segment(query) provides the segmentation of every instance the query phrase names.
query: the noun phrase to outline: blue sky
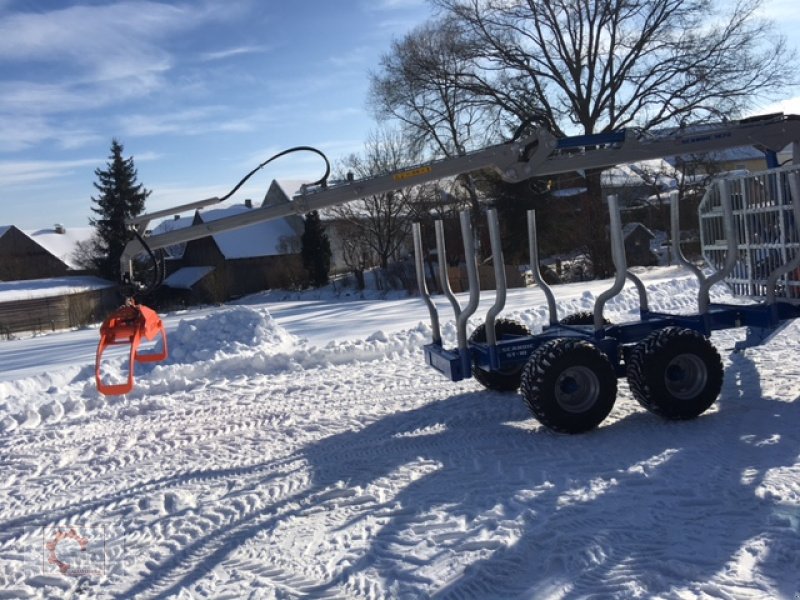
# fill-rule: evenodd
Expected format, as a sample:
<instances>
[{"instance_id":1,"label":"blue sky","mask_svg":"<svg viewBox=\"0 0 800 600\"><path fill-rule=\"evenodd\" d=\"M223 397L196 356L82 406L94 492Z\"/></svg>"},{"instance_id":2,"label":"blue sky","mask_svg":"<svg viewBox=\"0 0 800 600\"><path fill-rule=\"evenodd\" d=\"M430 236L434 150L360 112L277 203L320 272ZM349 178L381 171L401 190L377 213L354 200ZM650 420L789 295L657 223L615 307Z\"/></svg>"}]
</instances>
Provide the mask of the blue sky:
<instances>
[{"instance_id":1,"label":"blue sky","mask_svg":"<svg viewBox=\"0 0 800 600\"><path fill-rule=\"evenodd\" d=\"M392 41L432 15L426 0L197 0L178 2L85 0L81 2L32 0L0 0L0 224L32 229L62 223L68 226L87 226L96 168L105 166L112 136L124 143L126 156L133 155L141 183L153 191L147 206L150 211L225 193L250 169L276 151L295 145L315 145L335 160L359 149L375 124L365 105L369 74ZM266 170L236 196L261 199L271 178L317 177L320 163L310 157L284 159ZM800 45L798 0L770 0L770 11L796 48ZM780 108L800 114L800 102L794 100Z\"/></svg>"},{"instance_id":2,"label":"blue sky","mask_svg":"<svg viewBox=\"0 0 800 600\"><path fill-rule=\"evenodd\" d=\"M425 0L198 0L182 2L0 0L0 224L14 224L23 228L49 227L57 221L68 226L88 226L95 168L105 166L112 137L120 140L138 168L140 182L153 191L148 203L149 211L225 193L249 170L276 151L295 145L315 145L335 160L361 148L374 122L366 107L367 74L391 42L431 15ZM321 175L321 161L311 157L282 159L236 196L261 199L271 178L315 177Z\"/></svg>"}]
</instances>

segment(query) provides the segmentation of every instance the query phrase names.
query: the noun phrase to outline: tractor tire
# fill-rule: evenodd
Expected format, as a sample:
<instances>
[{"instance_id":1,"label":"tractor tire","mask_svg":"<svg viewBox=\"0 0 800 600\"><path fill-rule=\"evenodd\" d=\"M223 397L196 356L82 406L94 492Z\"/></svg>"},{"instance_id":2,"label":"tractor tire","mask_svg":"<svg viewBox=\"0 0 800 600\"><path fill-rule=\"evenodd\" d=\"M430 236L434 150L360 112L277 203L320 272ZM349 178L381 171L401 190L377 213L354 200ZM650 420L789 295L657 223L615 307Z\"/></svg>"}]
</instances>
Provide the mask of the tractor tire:
<instances>
[{"instance_id":1,"label":"tractor tire","mask_svg":"<svg viewBox=\"0 0 800 600\"><path fill-rule=\"evenodd\" d=\"M617 390L617 378L613 367L607 356L586 340L566 338L558 338L545 343L533 353L523 369L521 384L521 391L533 415L545 426L557 432L573 434L585 432L597 427L609 414L615 402Z\"/></svg>"},{"instance_id":2,"label":"tractor tire","mask_svg":"<svg viewBox=\"0 0 800 600\"><path fill-rule=\"evenodd\" d=\"M559 321L559 325L565 325L569 326L574 325L594 325L594 314L590 311L583 311L575 313L566 316ZM609 320L604 317L603 320L603 324L607 325L611 324Z\"/></svg>"},{"instance_id":3,"label":"tractor tire","mask_svg":"<svg viewBox=\"0 0 800 600\"><path fill-rule=\"evenodd\" d=\"M472 372L475 379L487 389L502 392L513 392L519 389L521 373L523 366L494 371L486 370L473 363ZM495 324L495 333L498 340L502 339L504 335L513 335L528 336L532 334L524 324L508 319L496 319ZM485 323L481 323L470 335L469 342L487 343Z\"/></svg>"},{"instance_id":4,"label":"tractor tire","mask_svg":"<svg viewBox=\"0 0 800 600\"><path fill-rule=\"evenodd\" d=\"M723 366L718 352L708 339L694 330L677 327L668 327L654 332L635 346L628 361L627 374L630 389L638 402L650 412L672 420L685 420L695 418L704 412L716 401L721 389L723 378Z\"/></svg>"}]
</instances>

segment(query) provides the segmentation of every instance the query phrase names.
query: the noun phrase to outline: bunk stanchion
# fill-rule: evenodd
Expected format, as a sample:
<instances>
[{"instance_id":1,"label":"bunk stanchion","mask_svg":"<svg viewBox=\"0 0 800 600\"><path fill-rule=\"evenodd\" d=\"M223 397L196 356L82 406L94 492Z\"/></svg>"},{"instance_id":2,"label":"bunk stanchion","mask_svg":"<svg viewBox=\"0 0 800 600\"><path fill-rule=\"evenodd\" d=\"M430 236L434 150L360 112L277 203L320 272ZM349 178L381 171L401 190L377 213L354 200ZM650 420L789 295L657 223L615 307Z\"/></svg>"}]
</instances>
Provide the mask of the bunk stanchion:
<instances>
[{"instance_id":1,"label":"bunk stanchion","mask_svg":"<svg viewBox=\"0 0 800 600\"><path fill-rule=\"evenodd\" d=\"M488 209L487 214L489 229L490 244L494 266L496 296L495 294L495 302L487 312L485 323L486 342L488 346L490 366L493 370L499 368L499 359L497 351L497 341L495 327L495 321L497 316L503 309L505 305L507 288L506 284L505 267L500 237L500 230L496 209Z\"/></svg>"},{"instance_id":2,"label":"bunk stanchion","mask_svg":"<svg viewBox=\"0 0 800 600\"><path fill-rule=\"evenodd\" d=\"M774 305L776 298L776 291L778 280L784 276L794 276L797 284L800 284L800 174L797 170L787 173L787 180L792 202L792 210L794 225L793 236L798 247L793 258L772 271L768 277L766 288L766 301L767 305ZM800 289L791 287L791 277L786 277L786 295L787 299L800 295Z\"/></svg>"},{"instance_id":3,"label":"bunk stanchion","mask_svg":"<svg viewBox=\"0 0 800 600\"><path fill-rule=\"evenodd\" d=\"M679 203L680 199L680 195L678 191L672 191L670 194L670 205L671 235L672 239L671 248L672 257L675 262L689 269L695 276L700 284L706 278L699 267L687 259L682 250L680 240L680 208Z\"/></svg>"},{"instance_id":4,"label":"bunk stanchion","mask_svg":"<svg viewBox=\"0 0 800 600\"><path fill-rule=\"evenodd\" d=\"M622 233L621 219L616 195L608 195L608 204L610 219L610 228L612 259L616 273L614 284L610 288L599 295L595 302L593 313L594 327L596 332L600 331L604 325L603 309L606 302L618 294L623 289L627 276L627 266L625 254L624 241Z\"/></svg>"},{"instance_id":5,"label":"bunk stanchion","mask_svg":"<svg viewBox=\"0 0 800 600\"><path fill-rule=\"evenodd\" d=\"M453 294L449 278L445 242L443 222L439 219L434 222L437 251L437 258L439 269L440 286L443 293L450 302L457 320L461 311L460 304Z\"/></svg>"},{"instance_id":6,"label":"bunk stanchion","mask_svg":"<svg viewBox=\"0 0 800 600\"><path fill-rule=\"evenodd\" d=\"M639 277L629 270L626 270L626 278L633 283L636 288L639 299L639 313L641 319L646 319L649 314L649 302L645 285Z\"/></svg>"},{"instance_id":7,"label":"bunk stanchion","mask_svg":"<svg viewBox=\"0 0 800 600\"><path fill-rule=\"evenodd\" d=\"M165 359L168 355L167 338L163 323L155 311L131 300L106 318L100 329L101 338L96 351L95 376L98 391L105 395L121 395L129 393L134 387L135 362L157 362ZM115 345L129 345L128 368L128 376L124 382L116 384L103 383L101 371L103 355L107 347ZM143 338L149 341L153 341L161 335L162 347L159 352L149 353L139 353L139 347Z\"/></svg>"},{"instance_id":8,"label":"bunk stanchion","mask_svg":"<svg viewBox=\"0 0 800 600\"><path fill-rule=\"evenodd\" d=\"M469 299L467 304L458 315L456 320L458 349L461 359L462 373L469 373L471 362L471 357L469 352L466 331L469 318L474 314L479 304L480 288L476 259L475 242L471 225L469 211L461 211L459 215L462 238L464 246L464 256L469 288Z\"/></svg>"},{"instance_id":9,"label":"bunk stanchion","mask_svg":"<svg viewBox=\"0 0 800 600\"><path fill-rule=\"evenodd\" d=\"M710 304L710 288L717 283L724 280L734 269L738 258L738 237L735 224L731 190L729 181L724 179L718 182L718 186L723 215L723 226L727 249L723 268L700 281L700 288L698 294L698 312L702 315L707 315Z\"/></svg>"},{"instance_id":10,"label":"bunk stanchion","mask_svg":"<svg viewBox=\"0 0 800 600\"><path fill-rule=\"evenodd\" d=\"M412 226L416 272L419 292L429 311L432 334L432 340L433 344L438 345L442 344L438 313L429 293L426 281L424 269L424 259L420 224L415 222Z\"/></svg>"},{"instance_id":11,"label":"bunk stanchion","mask_svg":"<svg viewBox=\"0 0 800 600\"><path fill-rule=\"evenodd\" d=\"M555 327L558 323L558 318L555 298L552 289L544 280L541 274L539 263L539 256L535 210L528 210L527 215L529 250L529 260L531 269L535 283L541 288L547 301L549 317L549 324Z\"/></svg>"}]
</instances>

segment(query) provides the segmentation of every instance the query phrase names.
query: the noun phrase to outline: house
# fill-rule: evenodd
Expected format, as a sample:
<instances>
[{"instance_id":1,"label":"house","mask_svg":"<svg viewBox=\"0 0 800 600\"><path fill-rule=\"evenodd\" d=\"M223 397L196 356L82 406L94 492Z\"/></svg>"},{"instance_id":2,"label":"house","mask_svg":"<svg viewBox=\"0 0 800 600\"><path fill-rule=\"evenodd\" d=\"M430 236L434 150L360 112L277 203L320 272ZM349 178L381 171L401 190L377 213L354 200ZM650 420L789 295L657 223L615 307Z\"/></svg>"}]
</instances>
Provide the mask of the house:
<instances>
[{"instance_id":1,"label":"house","mask_svg":"<svg viewBox=\"0 0 800 600\"><path fill-rule=\"evenodd\" d=\"M166 249L167 276L163 284L173 292L163 294L173 298L177 295L190 302L219 302L275 287L291 287L303 281L306 277L300 255L303 218L298 215L290 215L273 221L261 222L235 230L211 235ZM256 210L250 200L239 204L231 204L196 212L193 217L162 222L153 230L154 234L192 225L197 225ZM278 183L274 182L261 207L288 201L288 197Z\"/></svg>"},{"instance_id":2,"label":"house","mask_svg":"<svg viewBox=\"0 0 800 600\"><path fill-rule=\"evenodd\" d=\"M11 224L10 226L0 226L0 281L12 281L64 276L71 272L77 272L81 268L75 263L74 254L78 243L91 239L93 228L66 228L61 225L56 225L52 228L24 231Z\"/></svg>"},{"instance_id":3,"label":"house","mask_svg":"<svg viewBox=\"0 0 800 600\"><path fill-rule=\"evenodd\" d=\"M623 230L623 236L625 247L626 258L628 266L650 266L658 264L658 257L651 249L651 243L656 237L653 232L640 222L635 222L624 225Z\"/></svg>"},{"instance_id":4,"label":"house","mask_svg":"<svg viewBox=\"0 0 800 600\"><path fill-rule=\"evenodd\" d=\"M71 275L70 276L0 282L0 337L8 338L19 332L40 332L79 327L102 320L109 312L119 305L121 299L114 284L106 280L91 276Z\"/></svg>"},{"instance_id":5,"label":"house","mask_svg":"<svg viewBox=\"0 0 800 600\"><path fill-rule=\"evenodd\" d=\"M0 336L8 337L14 333L26 331L47 331L80 326L100 320L120 301L113 283L99 278L86 276L73 259L78 242L89 240L94 232L92 228L79 228L67 229L59 224L52 228L24 231L14 226L0 226Z\"/></svg>"}]
</instances>

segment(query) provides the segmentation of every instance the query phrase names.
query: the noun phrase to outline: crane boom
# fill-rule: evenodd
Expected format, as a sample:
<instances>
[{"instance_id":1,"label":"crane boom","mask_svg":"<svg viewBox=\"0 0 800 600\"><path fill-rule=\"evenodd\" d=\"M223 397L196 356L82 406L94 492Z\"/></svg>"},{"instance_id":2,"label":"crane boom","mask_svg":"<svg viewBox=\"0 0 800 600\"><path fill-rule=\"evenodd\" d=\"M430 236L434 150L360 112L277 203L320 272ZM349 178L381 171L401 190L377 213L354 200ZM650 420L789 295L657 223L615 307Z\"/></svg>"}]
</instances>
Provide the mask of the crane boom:
<instances>
[{"instance_id":1,"label":"crane boom","mask_svg":"<svg viewBox=\"0 0 800 600\"><path fill-rule=\"evenodd\" d=\"M594 135L557 138L543 128L509 142L368 178L348 180L327 184L327 175L319 182L303 186L290 202L258 208L214 221L155 235L147 235L148 224L154 219L214 205L224 200L215 197L135 217L125 222L136 237L126 244L120 259L124 288L134 289L134 258L143 251L149 252L159 272L158 264L152 251L219 233L233 230L295 214L299 215L360 199L481 169L492 168L507 182L516 182L534 177L569 172L582 172L631 162L678 155L699 154L735 147L754 146L766 152L770 166L775 166L777 152L792 142L794 163L800 163L800 117L775 114L746 120L682 128L653 133L632 129ZM163 323L154 311L138 303L133 292L127 296L125 303L104 321L95 360L95 377L100 393L115 395L128 393L134 386L134 368L137 363L163 360L167 355L167 341ZM109 383L103 372L103 356L106 348L120 344L129 346L128 377L117 383ZM143 338L154 340L158 335L163 339L161 349L154 353L140 352L139 347ZM289 152L303 150L320 151L307 147L298 147L279 153L260 165L243 179L226 198L233 193L257 170L272 160Z\"/></svg>"},{"instance_id":2,"label":"crane boom","mask_svg":"<svg viewBox=\"0 0 800 600\"><path fill-rule=\"evenodd\" d=\"M800 116L775 114L737 121L692 126L650 133L635 129L628 129L607 133L560 138L541 128L516 140L368 178L303 187L288 203L257 208L243 213L173 231L148 236L143 244L142 236L151 220L217 204L221 200L215 197L135 217L125 223L141 235L127 243L121 258L121 271L133 279L133 258L148 248L154 250L296 214L300 215L352 201L481 169L492 168L507 182L516 182L535 177L605 168L632 162L679 155L698 154L742 146L754 146L773 156L791 143L795 143L795 160L800 160L797 145L800 141Z\"/></svg>"}]
</instances>

